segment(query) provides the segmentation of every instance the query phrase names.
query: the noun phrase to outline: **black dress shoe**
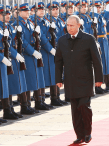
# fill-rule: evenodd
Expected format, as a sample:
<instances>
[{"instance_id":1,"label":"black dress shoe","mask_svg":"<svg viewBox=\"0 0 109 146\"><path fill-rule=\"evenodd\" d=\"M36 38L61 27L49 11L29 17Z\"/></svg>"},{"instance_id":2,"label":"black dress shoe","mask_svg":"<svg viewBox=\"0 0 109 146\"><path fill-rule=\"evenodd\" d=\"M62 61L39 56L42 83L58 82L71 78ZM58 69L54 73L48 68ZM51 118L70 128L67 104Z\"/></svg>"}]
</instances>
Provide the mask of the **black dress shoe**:
<instances>
[{"instance_id":1,"label":"black dress shoe","mask_svg":"<svg viewBox=\"0 0 109 146\"><path fill-rule=\"evenodd\" d=\"M70 102L70 98L65 98L65 100L66 102Z\"/></svg>"},{"instance_id":2,"label":"black dress shoe","mask_svg":"<svg viewBox=\"0 0 109 146\"><path fill-rule=\"evenodd\" d=\"M27 107L32 111L36 113L39 113L39 110L37 110L29 106Z\"/></svg>"},{"instance_id":3,"label":"black dress shoe","mask_svg":"<svg viewBox=\"0 0 109 146\"><path fill-rule=\"evenodd\" d=\"M0 122L3 123L7 123L8 121L4 119L0 119Z\"/></svg>"},{"instance_id":4,"label":"black dress shoe","mask_svg":"<svg viewBox=\"0 0 109 146\"><path fill-rule=\"evenodd\" d=\"M50 108L44 104L43 103L42 101L35 101L35 109L42 110L49 110Z\"/></svg>"},{"instance_id":5,"label":"black dress shoe","mask_svg":"<svg viewBox=\"0 0 109 146\"><path fill-rule=\"evenodd\" d=\"M88 143L90 142L92 138L91 135L90 133L90 135L86 135L85 138L85 142Z\"/></svg>"},{"instance_id":6,"label":"black dress shoe","mask_svg":"<svg viewBox=\"0 0 109 146\"><path fill-rule=\"evenodd\" d=\"M18 119L19 117L14 115L11 111L10 113L4 113L3 118L3 119L7 119L14 120Z\"/></svg>"},{"instance_id":7,"label":"black dress shoe","mask_svg":"<svg viewBox=\"0 0 109 146\"><path fill-rule=\"evenodd\" d=\"M68 105L68 102L64 101L63 102L60 98L57 100L60 100L58 101L64 105Z\"/></svg>"},{"instance_id":8,"label":"black dress shoe","mask_svg":"<svg viewBox=\"0 0 109 146\"><path fill-rule=\"evenodd\" d=\"M95 87L95 90L96 94L104 94L104 92L102 88L100 87Z\"/></svg>"},{"instance_id":9,"label":"black dress shoe","mask_svg":"<svg viewBox=\"0 0 109 146\"><path fill-rule=\"evenodd\" d=\"M79 144L85 141L84 140L84 139L79 138L77 139L72 143L75 144Z\"/></svg>"},{"instance_id":10,"label":"black dress shoe","mask_svg":"<svg viewBox=\"0 0 109 146\"><path fill-rule=\"evenodd\" d=\"M17 101L13 101L13 105L20 105L20 103L17 99Z\"/></svg>"},{"instance_id":11,"label":"black dress shoe","mask_svg":"<svg viewBox=\"0 0 109 146\"><path fill-rule=\"evenodd\" d=\"M35 101L34 96L33 98L32 96L31 101Z\"/></svg>"},{"instance_id":12,"label":"black dress shoe","mask_svg":"<svg viewBox=\"0 0 109 146\"><path fill-rule=\"evenodd\" d=\"M45 93L45 97L50 97L50 94Z\"/></svg>"},{"instance_id":13,"label":"black dress shoe","mask_svg":"<svg viewBox=\"0 0 109 146\"><path fill-rule=\"evenodd\" d=\"M47 104L46 104L43 100L43 104L51 109L55 108L51 105Z\"/></svg>"},{"instance_id":14,"label":"black dress shoe","mask_svg":"<svg viewBox=\"0 0 109 146\"><path fill-rule=\"evenodd\" d=\"M58 99L51 99L51 105L56 106L63 106L63 104L61 102L60 103Z\"/></svg>"},{"instance_id":15,"label":"black dress shoe","mask_svg":"<svg viewBox=\"0 0 109 146\"><path fill-rule=\"evenodd\" d=\"M30 110L28 107L21 107L21 112L19 113L26 115L30 115L35 114L35 112Z\"/></svg>"},{"instance_id":16,"label":"black dress shoe","mask_svg":"<svg viewBox=\"0 0 109 146\"><path fill-rule=\"evenodd\" d=\"M14 115L20 118L23 118L23 115L19 114L15 113L17 112L12 112Z\"/></svg>"}]
</instances>

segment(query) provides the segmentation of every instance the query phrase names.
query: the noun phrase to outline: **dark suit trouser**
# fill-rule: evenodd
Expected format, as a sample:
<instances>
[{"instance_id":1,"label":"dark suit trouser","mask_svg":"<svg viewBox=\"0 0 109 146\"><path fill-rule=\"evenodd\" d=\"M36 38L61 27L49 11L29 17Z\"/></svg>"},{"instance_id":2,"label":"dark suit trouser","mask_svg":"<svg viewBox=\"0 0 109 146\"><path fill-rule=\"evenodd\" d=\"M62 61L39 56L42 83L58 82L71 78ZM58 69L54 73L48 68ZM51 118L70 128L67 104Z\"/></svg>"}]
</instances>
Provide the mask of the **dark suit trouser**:
<instances>
[{"instance_id":1,"label":"dark suit trouser","mask_svg":"<svg viewBox=\"0 0 109 146\"><path fill-rule=\"evenodd\" d=\"M92 124L92 111L90 106L91 98L89 97L85 97L83 98L78 98L70 99L71 101L71 105L72 119L75 132L77 136L77 138L83 138L86 136L84 135L89 135L91 134Z\"/></svg>"}]
</instances>

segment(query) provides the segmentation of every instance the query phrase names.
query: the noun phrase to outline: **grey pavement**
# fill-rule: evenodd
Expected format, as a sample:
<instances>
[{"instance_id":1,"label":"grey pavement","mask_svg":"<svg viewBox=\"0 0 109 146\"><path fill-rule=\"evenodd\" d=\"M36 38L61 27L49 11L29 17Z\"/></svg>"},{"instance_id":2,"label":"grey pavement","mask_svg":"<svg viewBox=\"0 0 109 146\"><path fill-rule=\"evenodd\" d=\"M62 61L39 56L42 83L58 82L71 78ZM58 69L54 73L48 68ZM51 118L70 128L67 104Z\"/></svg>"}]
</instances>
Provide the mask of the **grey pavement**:
<instances>
[{"instance_id":1,"label":"grey pavement","mask_svg":"<svg viewBox=\"0 0 109 146\"><path fill-rule=\"evenodd\" d=\"M8 120L8 123L0 125L0 145L7 146L26 146L28 145L36 142L65 132L69 130L73 129L72 122L71 113L71 109L70 102L67 106L57 107L54 108L54 109L47 111L40 111L40 113L39 114L29 115L31 116L24 115L24 117L20 119L16 120ZM109 93L106 93L102 95L97 95L93 97L92 98L91 105L93 113L93 122L94 122L107 118L109 118ZM64 95L64 91L62 87L61 90L61 99L63 100L65 99ZM15 106L14 108L16 112L19 112L20 110L20 106ZM46 98L46 103L50 104L50 98ZM3 115L3 111L1 109L0 113L0 117L4 116ZM32 107L34 107L34 101L32 101ZM16 100L17 98L18 97L14 96L13 99ZM49 92L49 88L48 89L47 87L46 92Z\"/></svg>"}]
</instances>

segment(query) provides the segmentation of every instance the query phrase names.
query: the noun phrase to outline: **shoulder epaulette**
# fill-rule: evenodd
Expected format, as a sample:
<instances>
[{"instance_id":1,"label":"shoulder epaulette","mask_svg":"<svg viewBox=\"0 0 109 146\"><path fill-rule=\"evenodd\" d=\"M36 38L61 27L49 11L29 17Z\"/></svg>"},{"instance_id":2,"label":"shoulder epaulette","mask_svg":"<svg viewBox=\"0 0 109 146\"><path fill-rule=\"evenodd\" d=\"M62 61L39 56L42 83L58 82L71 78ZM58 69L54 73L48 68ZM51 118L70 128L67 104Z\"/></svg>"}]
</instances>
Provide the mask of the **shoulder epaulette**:
<instances>
[{"instance_id":1,"label":"shoulder epaulette","mask_svg":"<svg viewBox=\"0 0 109 146\"><path fill-rule=\"evenodd\" d=\"M28 20L34 25L35 25L33 21L30 19Z\"/></svg>"},{"instance_id":2,"label":"shoulder epaulette","mask_svg":"<svg viewBox=\"0 0 109 146\"><path fill-rule=\"evenodd\" d=\"M65 25L65 21L61 18L60 18L63 22Z\"/></svg>"},{"instance_id":3,"label":"shoulder epaulette","mask_svg":"<svg viewBox=\"0 0 109 146\"><path fill-rule=\"evenodd\" d=\"M86 14L90 19L91 21L91 16L88 14Z\"/></svg>"},{"instance_id":4,"label":"shoulder epaulette","mask_svg":"<svg viewBox=\"0 0 109 146\"><path fill-rule=\"evenodd\" d=\"M86 18L85 17L81 15L82 18Z\"/></svg>"},{"instance_id":5,"label":"shoulder epaulette","mask_svg":"<svg viewBox=\"0 0 109 146\"><path fill-rule=\"evenodd\" d=\"M45 17L45 19L49 21L50 23L50 20L49 19Z\"/></svg>"},{"instance_id":6,"label":"shoulder epaulette","mask_svg":"<svg viewBox=\"0 0 109 146\"><path fill-rule=\"evenodd\" d=\"M22 19L21 21L25 24L25 23Z\"/></svg>"}]
</instances>

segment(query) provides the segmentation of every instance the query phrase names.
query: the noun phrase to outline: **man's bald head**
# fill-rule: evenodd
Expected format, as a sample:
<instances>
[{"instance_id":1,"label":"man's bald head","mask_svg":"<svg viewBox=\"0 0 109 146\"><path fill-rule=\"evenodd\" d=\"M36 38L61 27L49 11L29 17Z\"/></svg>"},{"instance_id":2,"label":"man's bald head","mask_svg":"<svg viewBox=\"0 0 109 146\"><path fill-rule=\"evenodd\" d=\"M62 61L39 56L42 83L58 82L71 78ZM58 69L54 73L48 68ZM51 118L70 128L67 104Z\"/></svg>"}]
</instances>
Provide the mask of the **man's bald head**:
<instances>
[{"instance_id":1,"label":"man's bald head","mask_svg":"<svg viewBox=\"0 0 109 146\"><path fill-rule=\"evenodd\" d=\"M68 22L70 20L76 20L77 23L82 24L80 22L80 18L76 15L72 15L70 16L69 16L66 22Z\"/></svg>"}]
</instances>

